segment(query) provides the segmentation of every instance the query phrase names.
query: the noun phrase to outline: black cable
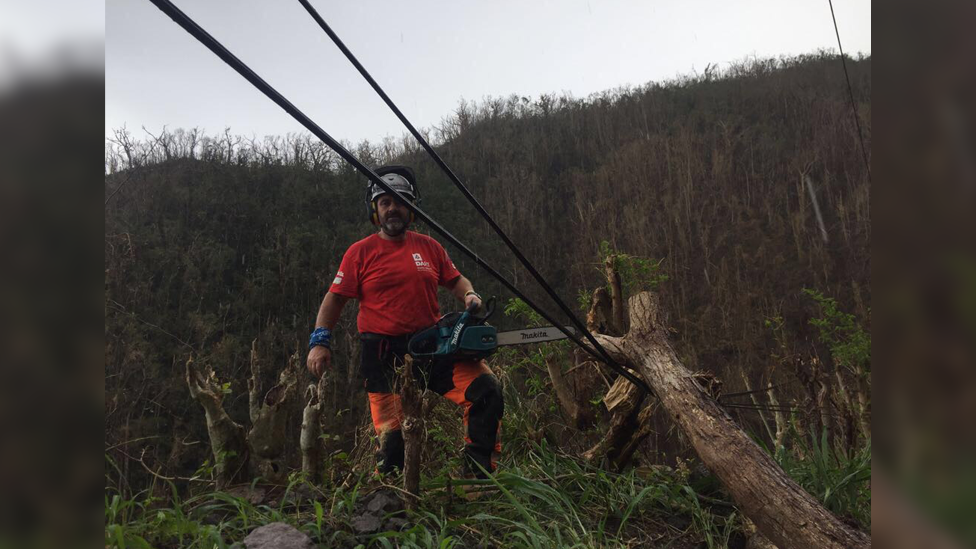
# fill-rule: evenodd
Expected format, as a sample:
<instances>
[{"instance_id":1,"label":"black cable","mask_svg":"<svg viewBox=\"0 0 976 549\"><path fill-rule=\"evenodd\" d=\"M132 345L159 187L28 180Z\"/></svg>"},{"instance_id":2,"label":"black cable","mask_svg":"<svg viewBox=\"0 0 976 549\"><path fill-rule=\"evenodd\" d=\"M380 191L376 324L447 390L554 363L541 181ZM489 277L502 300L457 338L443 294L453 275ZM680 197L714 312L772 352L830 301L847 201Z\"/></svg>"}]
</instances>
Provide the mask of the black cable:
<instances>
[{"instance_id":1,"label":"black cable","mask_svg":"<svg viewBox=\"0 0 976 549\"><path fill-rule=\"evenodd\" d=\"M778 384L758 389L738 392L728 393L724 393L719 396L719 400L726 398L749 395L759 393L764 393L771 389L782 387L790 383L791 382L784 382Z\"/></svg>"},{"instance_id":2,"label":"black cable","mask_svg":"<svg viewBox=\"0 0 976 549\"><path fill-rule=\"evenodd\" d=\"M284 97L214 38L168 0L149 0L173 20L289 114L372 182L388 193L398 197L415 216L424 222L467 255L514 294L535 309L548 321L555 325L559 324L532 302L511 283L413 203L390 186ZM652 392L645 382L611 360L606 364L621 375L650 394ZM575 343L596 357L596 352L585 344L578 337L566 331L567 336Z\"/></svg>"},{"instance_id":3,"label":"black cable","mask_svg":"<svg viewBox=\"0 0 976 549\"><path fill-rule=\"evenodd\" d=\"M351 52L307 0L299 0L300 3L348 59L428 153L436 163L481 215L546 292L567 316L574 325L602 355L606 362L614 362L607 352L596 340L583 324L534 267L453 172L419 132L408 120Z\"/></svg>"},{"instance_id":4,"label":"black cable","mask_svg":"<svg viewBox=\"0 0 976 549\"><path fill-rule=\"evenodd\" d=\"M852 113L858 134L861 150L869 181L871 183L871 169L867 154L858 114L855 100L843 50L832 3L832 0L828 0L840 54L852 109Z\"/></svg>"}]
</instances>

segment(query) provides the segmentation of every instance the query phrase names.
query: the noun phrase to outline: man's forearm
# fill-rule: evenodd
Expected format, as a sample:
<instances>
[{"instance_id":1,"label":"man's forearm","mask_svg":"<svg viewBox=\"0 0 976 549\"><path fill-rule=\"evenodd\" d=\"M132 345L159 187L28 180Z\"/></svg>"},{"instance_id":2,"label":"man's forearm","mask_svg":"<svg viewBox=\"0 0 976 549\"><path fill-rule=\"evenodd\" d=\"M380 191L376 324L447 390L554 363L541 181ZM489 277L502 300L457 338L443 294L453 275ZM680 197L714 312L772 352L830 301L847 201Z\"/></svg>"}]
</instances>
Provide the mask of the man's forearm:
<instances>
[{"instance_id":1,"label":"man's forearm","mask_svg":"<svg viewBox=\"0 0 976 549\"><path fill-rule=\"evenodd\" d=\"M462 275L458 279L451 289L452 294L457 299L463 303L465 300L465 295L469 292L474 292L471 281Z\"/></svg>"},{"instance_id":2,"label":"man's forearm","mask_svg":"<svg viewBox=\"0 0 976 549\"><path fill-rule=\"evenodd\" d=\"M323 300L317 315L316 320L315 327L324 327L332 330L337 322L343 308L349 298L328 292Z\"/></svg>"}]
</instances>

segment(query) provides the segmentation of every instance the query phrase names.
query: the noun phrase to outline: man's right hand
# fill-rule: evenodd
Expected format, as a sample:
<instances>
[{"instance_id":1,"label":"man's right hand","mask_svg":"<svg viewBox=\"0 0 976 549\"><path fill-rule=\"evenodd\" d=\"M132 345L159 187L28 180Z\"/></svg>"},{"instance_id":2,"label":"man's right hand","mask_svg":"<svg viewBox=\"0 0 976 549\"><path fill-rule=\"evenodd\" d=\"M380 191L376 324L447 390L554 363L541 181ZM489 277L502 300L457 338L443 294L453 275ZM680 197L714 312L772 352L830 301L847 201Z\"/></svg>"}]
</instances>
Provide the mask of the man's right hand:
<instances>
[{"instance_id":1,"label":"man's right hand","mask_svg":"<svg viewBox=\"0 0 976 549\"><path fill-rule=\"evenodd\" d=\"M321 345L315 345L309 352L307 360L307 367L310 373L317 378L320 378L323 373L331 366L331 349Z\"/></svg>"}]
</instances>

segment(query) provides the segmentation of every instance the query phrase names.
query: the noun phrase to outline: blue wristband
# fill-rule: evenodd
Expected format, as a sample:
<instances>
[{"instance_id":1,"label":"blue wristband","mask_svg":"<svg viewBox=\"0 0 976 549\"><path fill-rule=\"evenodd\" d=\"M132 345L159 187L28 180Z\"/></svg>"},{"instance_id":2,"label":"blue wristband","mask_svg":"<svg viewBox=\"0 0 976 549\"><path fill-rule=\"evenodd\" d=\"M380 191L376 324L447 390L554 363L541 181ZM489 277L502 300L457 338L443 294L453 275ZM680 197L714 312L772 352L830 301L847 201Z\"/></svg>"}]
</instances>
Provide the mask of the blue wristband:
<instances>
[{"instance_id":1,"label":"blue wristband","mask_svg":"<svg viewBox=\"0 0 976 549\"><path fill-rule=\"evenodd\" d=\"M323 327L319 327L312 332L309 339L309 350L316 346L323 346L330 349L331 331L328 329Z\"/></svg>"}]
</instances>

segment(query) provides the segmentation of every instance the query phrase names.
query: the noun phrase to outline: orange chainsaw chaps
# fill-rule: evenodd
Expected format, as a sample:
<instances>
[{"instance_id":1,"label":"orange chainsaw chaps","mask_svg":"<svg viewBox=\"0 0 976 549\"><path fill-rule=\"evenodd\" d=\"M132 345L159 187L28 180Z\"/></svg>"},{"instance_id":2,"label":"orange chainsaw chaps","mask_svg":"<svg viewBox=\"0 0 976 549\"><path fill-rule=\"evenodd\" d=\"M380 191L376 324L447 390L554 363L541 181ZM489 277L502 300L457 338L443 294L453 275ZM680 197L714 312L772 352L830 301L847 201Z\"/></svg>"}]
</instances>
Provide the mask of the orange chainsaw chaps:
<instances>
[{"instance_id":1,"label":"orange chainsaw chaps","mask_svg":"<svg viewBox=\"0 0 976 549\"><path fill-rule=\"evenodd\" d=\"M383 433L400 429L402 417L402 411L399 394L394 393L368 393L371 415L375 431L378 436L382 436Z\"/></svg>"}]
</instances>

